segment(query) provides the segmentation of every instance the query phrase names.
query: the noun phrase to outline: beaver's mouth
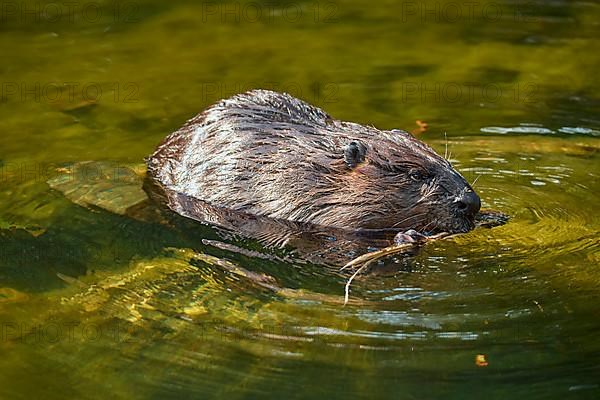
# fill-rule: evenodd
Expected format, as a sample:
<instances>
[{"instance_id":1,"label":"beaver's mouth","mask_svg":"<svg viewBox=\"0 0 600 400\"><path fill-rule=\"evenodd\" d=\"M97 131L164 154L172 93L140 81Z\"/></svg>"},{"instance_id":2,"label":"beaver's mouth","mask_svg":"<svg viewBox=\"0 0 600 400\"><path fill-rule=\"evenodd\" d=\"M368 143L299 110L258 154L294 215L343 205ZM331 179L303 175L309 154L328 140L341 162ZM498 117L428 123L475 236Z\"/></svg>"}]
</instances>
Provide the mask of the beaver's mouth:
<instances>
[{"instance_id":1,"label":"beaver's mouth","mask_svg":"<svg viewBox=\"0 0 600 400\"><path fill-rule=\"evenodd\" d=\"M443 233L455 234L456 233L465 233L475 229L475 217L466 217L450 218L442 219L444 218L435 219L435 216L429 223L421 227L421 229L415 228L415 230L424 235L429 236L436 234Z\"/></svg>"},{"instance_id":2,"label":"beaver's mouth","mask_svg":"<svg viewBox=\"0 0 600 400\"><path fill-rule=\"evenodd\" d=\"M399 218L400 222L388 227L403 232L413 230L427 236L443 233L465 233L475 228L475 215L460 215L460 213L433 212L425 210L415 211L414 216Z\"/></svg>"}]
</instances>

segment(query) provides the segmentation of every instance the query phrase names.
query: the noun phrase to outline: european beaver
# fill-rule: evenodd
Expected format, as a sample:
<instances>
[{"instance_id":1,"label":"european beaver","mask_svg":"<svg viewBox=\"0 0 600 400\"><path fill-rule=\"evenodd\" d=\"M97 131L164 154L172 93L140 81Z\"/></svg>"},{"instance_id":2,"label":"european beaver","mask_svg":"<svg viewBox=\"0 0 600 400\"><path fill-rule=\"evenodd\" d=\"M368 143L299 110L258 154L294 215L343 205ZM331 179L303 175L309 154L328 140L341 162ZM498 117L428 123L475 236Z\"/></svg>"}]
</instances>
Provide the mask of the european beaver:
<instances>
[{"instance_id":1,"label":"european beaver","mask_svg":"<svg viewBox=\"0 0 600 400\"><path fill-rule=\"evenodd\" d=\"M254 90L219 102L193 118L162 142L148 160L149 195L178 213L201 219L198 203L224 210L238 211L247 215L333 228L337 230L414 230L424 233L447 232L451 233L466 232L474 227L474 218L480 208L480 199L465 179L442 157L431 148L402 130L382 131L370 126L336 120L320 109L289 95L265 90Z\"/></svg>"}]
</instances>

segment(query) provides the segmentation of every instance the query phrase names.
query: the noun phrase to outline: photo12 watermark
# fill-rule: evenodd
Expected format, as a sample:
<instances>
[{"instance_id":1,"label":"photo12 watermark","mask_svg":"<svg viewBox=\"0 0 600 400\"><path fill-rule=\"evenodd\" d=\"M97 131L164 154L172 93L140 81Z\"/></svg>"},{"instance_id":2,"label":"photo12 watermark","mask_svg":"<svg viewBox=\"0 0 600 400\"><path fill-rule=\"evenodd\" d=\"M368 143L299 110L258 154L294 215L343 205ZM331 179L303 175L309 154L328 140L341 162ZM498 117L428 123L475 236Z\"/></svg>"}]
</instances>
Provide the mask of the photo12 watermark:
<instances>
[{"instance_id":1,"label":"photo12 watermark","mask_svg":"<svg viewBox=\"0 0 600 400\"><path fill-rule=\"evenodd\" d=\"M13 101L22 103L29 102L56 104L77 103L82 101L91 103L95 103L101 101L109 101L117 103L135 103L139 101L140 85L135 82L77 82L73 81L67 82L24 82L10 81L0 83L0 103Z\"/></svg>"},{"instance_id":2,"label":"photo12 watermark","mask_svg":"<svg viewBox=\"0 0 600 400\"><path fill-rule=\"evenodd\" d=\"M126 342L130 340L130 336L126 334L127 329L124 323L90 323L73 320L52 320L42 323L38 323L18 321L0 321L0 343L4 343L8 342L29 345L52 345L62 343L108 341L122 343Z\"/></svg>"},{"instance_id":3,"label":"photo12 watermark","mask_svg":"<svg viewBox=\"0 0 600 400\"><path fill-rule=\"evenodd\" d=\"M52 163L30 162L15 162L5 161L0 164L0 183L19 183L32 181L40 183L46 182L60 175L62 183L72 182L81 185L89 186L98 183L111 183L115 185L130 182L137 176L143 176L145 172L145 167L142 161L137 165L124 165L123 163L106 161L96 163L92 162L87 163L67 162L58 164Z\"/></svg>"},{"instance_id":4,"label":"photo12 watermark","mask_svg":"<svg viewBox=\"0 0 600 400\"><path fill-rule=\"evenodd\" d=\"M509 102L525 104L539 101L538 96L539 88L537 83L529 82L510 84L487 83L473 82L401 82L396 88L403 103L426 103L430 104L443 103L456 103L460 104Z\"/></svg>"},{"instance_id":5,"label":"photo12 watermark","mask_svg":"<svg viewBox=\"0 0 600 400\"><path fill-rule=\"evenodd\" d=\"M401 1L398 10L399 22L440 23L465 23L482 21L486 23L504 21L509 20L517 22L535 22L539 20L540 6L538 3L530 1L521 1L513 3L500 2L496 1L472 1L468 0L448 1L431 1L414 0L410 1Z\"/></svg>"},{"instance_id":6,"label":"photo12 watermark","mask_svg":"<svg viewBox=\"0 0 600 400\"><path fill-rule=\"evenodd\" d=\"M90 24L108 22L115 23L119 22L126 23L134 23L140 21L141 5L135 1L110 1L106 2L90 1L54 1L50 2L40 1L26 1L2 0L0 4L0 23L6 23L10 21L15 21L22 23L44 24L86 23Z\"/></svg>"}]
</instances>

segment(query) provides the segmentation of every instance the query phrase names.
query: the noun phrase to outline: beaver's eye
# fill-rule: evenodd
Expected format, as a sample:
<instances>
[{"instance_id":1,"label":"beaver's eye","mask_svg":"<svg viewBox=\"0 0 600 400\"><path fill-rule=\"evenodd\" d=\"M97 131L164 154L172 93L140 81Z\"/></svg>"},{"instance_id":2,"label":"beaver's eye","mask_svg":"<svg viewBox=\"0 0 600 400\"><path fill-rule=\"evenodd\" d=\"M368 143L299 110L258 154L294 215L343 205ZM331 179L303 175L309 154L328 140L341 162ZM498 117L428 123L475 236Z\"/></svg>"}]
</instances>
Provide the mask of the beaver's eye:
<instances>
[{"instance_id":1,"label":"beaver's eye","mask_svg":"<svg viewBox=\"0 0 600 400\"><path fill-rule=\"evenodd\" d=\"M420 182L426 179L426 174L422 171L416 169L412 169L409 171L409 175L410 179L416 182Z\"/></svg>"}]
</instances>

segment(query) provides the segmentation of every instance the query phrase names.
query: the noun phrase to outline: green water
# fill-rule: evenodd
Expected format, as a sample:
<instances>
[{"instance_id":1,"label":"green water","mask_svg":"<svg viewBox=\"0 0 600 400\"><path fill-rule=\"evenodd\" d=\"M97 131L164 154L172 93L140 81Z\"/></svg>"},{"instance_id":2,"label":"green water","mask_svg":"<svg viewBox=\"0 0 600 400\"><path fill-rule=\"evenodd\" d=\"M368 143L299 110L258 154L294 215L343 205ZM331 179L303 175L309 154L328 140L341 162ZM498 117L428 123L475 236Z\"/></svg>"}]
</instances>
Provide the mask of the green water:
<instances>
[{"instance_id":1,"label":"green water","mask_svg":"<svg viewBox=\"0 0 600 400\"><path fill-rule=\"evenodd\" d=\"M0 357L0 399L325 398L329 399L520 398L600 398L599 217L600 5L592 1L372 2L207 2L151 1L75 2L5 1L0 10ZM198 226L185 234L159 225L76 205L45 184L59 165L88 160L137 165L169 133L212 102L240 91L258 87L287 91L325 109L336 118L388 128L415 129L415 120L425 120L430 128L421 138L443 154L447 146L454 165L474 184L486 207L500 210L513 217L507 225L427 245L409 266L390 274L359 277L352 285L351 304L342 307L344 285L349 275L317 266L252 257L202 244L202 239L219 239L210 227ZM239 267L273 276L283 290L270 290L234 270ZM488 366L476 366L476 355L486 355ZM253 242L238 244L269 254Z\"/></svg>"}]
</instances>

